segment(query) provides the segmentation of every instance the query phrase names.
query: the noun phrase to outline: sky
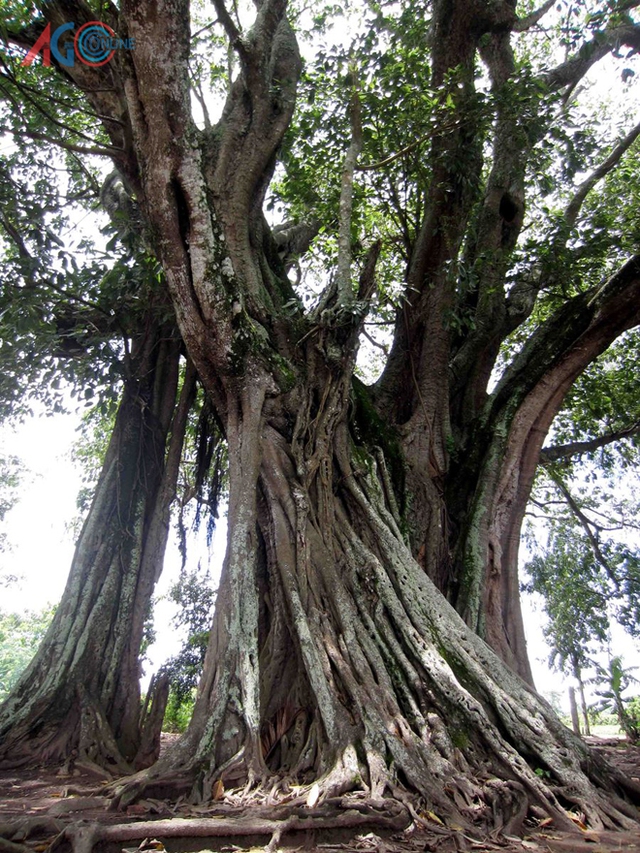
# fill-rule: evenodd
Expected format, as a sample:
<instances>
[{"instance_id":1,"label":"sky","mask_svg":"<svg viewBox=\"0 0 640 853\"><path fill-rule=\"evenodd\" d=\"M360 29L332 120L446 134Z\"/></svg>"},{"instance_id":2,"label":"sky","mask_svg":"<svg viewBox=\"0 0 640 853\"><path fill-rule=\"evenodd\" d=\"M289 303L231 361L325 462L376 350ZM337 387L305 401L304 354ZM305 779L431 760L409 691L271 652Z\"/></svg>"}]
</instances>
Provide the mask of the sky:
<instances>
[{"instance_id":1,"label":"sky","mask_svg":"<svg viewBox=\"0 0 640 853\"><path fill-rule=\"evenodd\" d=\"M80 418L75 414L60 414L51 417L36 416L15 427L4 425L0 428L0 454L18 456L27 467L19 490L20 499L6 517L5 526L10 550L0 556L2 572L25 577L20 583L0 590L0 607L4 610L37 610L60 599L73 554L73 538L66 526L77 513L76 498L82 483L81 471L72 464L70 453Z\"/></svg>"}]
</instances>

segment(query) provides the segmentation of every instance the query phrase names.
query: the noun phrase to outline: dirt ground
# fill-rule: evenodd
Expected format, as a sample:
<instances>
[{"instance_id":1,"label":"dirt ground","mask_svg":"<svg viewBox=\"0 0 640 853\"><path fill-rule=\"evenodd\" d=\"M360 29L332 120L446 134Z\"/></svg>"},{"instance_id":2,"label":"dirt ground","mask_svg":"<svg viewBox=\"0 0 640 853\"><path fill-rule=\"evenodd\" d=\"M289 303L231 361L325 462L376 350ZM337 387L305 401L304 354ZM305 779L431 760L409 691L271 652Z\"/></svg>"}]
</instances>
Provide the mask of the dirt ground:
<instances>
[{"instance_id":1,"label":"dirt ground","mask_svg":"<svg viewBox=\"0 0 640 853\"><path fill-rule=\"evenodd\" d=\"M43 853L50 850L66 853L72 840L75 853L121 853L152 850L170 853L195 853L206 850L224 853L254 853L259 850L278 851L352 851L378 853L457 853L461 851L527 853L609 853L640 850L640 823L637 833L580 831L576 836L563 835L551 827L531 822L522 839L499 837L479 841L425 819L412 822L408 828L398 829L398 822L406 824L406 812L391 800L371 821L371 810L356 795L312 808L299 808L282 824L282 807L240 802L239 798L226 797L206 809L183 803L172 805L160 800L147 799L123 811L109 810L110 800L100 795L101 779L82 770L68 777L45 771L29 772L0 773L0 853ZM629 746L624 740L591 740L593 746L630 777L640 781L640 747ZM215 824L217 837L211 837L210 830Z\"/></svg>"}]
</instances>

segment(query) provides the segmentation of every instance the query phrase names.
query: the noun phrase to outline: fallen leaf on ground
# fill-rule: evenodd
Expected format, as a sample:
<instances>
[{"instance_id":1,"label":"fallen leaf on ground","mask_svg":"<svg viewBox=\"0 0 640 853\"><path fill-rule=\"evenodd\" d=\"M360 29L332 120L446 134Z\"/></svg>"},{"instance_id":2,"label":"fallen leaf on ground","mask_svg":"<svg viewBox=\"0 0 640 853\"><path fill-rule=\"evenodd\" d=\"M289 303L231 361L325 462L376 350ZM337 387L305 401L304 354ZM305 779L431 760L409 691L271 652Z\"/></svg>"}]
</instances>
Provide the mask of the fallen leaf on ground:
<instances>
[{"instance_id":1,"label":"fallen leaf on ground","mask_svg":"<svg viewBox=\"0 0 640 853\"><path fill-rule=\"evenodd\" d=\"M432 811L424 811L420 816L427 819L440 825L444 825L442 820Z\"/></svg>"},{"instance_id":2,"label":"fallen leaf on ground","mask_svg":"<svg viewBox=\"0 0 640 853\"><path fill-rule=\"evenodd\" d=\"M163 843L156 839L145 838L140 844L138 848L139 851L155 850L158 851L165 851L166 849Z\"/></svg>"}]
</instances>

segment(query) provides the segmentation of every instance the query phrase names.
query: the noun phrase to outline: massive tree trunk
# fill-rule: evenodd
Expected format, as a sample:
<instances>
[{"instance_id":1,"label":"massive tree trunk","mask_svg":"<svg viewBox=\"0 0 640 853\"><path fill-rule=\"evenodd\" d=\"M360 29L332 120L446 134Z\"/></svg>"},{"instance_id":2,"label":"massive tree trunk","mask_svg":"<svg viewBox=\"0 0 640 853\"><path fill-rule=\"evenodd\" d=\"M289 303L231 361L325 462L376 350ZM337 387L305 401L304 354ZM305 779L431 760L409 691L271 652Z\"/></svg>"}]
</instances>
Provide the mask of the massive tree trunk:
<instances>
[{"instance_id":1,"label":"massive tree trunk","mask_svg":"<svg viewBox=\"0 0 640 853\"><path fill-rule=\"evenodd\" d=\"M636 787L608 770L558 721L550 707L487 647L445 600L412 555L404 537L384 448L358 444L354 439L368 424L349 423L350 370L328 366L316 343L305 348L309 380L282 397L267 398L265 376L239 381L236 405L229 421L230 493L228 547L211 638L193 719L186 735L157 765L125 784L120 796L124 804L144 790L161 793L184 791L207 801L220 780L225 787L264 781L271 775L318 783L325 797L363 786L375 798L404 786L421 794L437 817L451 824L518 831L530 805L551 815L558 826L572 828L566 809L578 806L595 826L630 825L638 812L621 798Z\"/></svg>"},{"instance_id":2,"label":"massive tree trunk","mask_svg":"<svg viewBox=\"0 0 640 853\"><path fill-rule=\"evenodd\" d=\"M374 388L352 379L358 343L373 292L379 244L372 243L357 282L352 282L348 217L358 123L343 173L338 269L313 311L305 311L280 261L261 211L280 145L292 118L301 63L283 0L259 1L253 29L243 34L221 0L213 4L240 65L217 126L199 131L191 115L188 62L191 41L188 0L147 3L124 0L113 22L135 40L136 49L106 70L72 69L68 75L88 94L136 195L164 270L184 342L229 442L229 534L213 629L192 722L185 736L159 763L121 786L122 803L145 790L187 790L205 801L223 786L289 775L305 783L317 780L324 795L360 786L376 797L402 787L421 794L434 814L459 825L490 824L515 832L532 804L569 828L568 808L577 804L593 825L621 826L638 818L626 797L639 797L638 786L603 767L515 671L530 680L517 589L517 537L540 448L552 420L574 378L625 329L640 322L640 260L632 259L603 285L574 297L536 327L491 394L487 386L501 344L530 314L544 280L507 293L505 275L524 217L524 164L536 136L505 96L492 119L494 162L487 179L482 157L489 144L476 124L475 59L482 49L497 91L509 82L514 68L509 39L516 22L513 2L433 2L431 85L437 92L425 212L412 244L405 293L387 366ZM459 307L473 314L475 323L461 336L445 320ZM458 269L464 251L475 289L459 286ZM574 82L570 64L547 85ZM76 3L77 20L90 20L85 3ZM64 4L54 1L46 8L55 21Z\"/></svg>"},{"instance_id":3,"label":"massive tree trunk","mask_svg":"<svg viewBox=\"0 0 640 853\"><path fill-rule=\"evenodd\" d=\"M153 589L161 571L169 524L169 508L174 495L181 448L193 385L193 370L188 368L179 403L176 407L181 342L170 327L159 325L150 313L147 329L135 340L114 429L89 514L79 536L67 584L51 626L36 655L0 711L0 761L8 766L29 762L88 761L119 773L135 764L144 727L140 699L140 647Z\"/></svg>"}]
</instances>

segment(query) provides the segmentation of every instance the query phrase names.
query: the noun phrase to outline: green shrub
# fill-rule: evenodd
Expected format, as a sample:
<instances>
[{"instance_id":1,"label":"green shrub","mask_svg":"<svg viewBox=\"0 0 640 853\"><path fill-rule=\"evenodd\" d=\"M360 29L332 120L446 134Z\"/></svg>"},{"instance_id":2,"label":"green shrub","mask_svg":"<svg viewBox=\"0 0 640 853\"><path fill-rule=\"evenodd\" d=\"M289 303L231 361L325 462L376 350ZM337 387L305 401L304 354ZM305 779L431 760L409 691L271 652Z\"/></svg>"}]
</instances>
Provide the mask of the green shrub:
<instances>
[{"instance_id":1,"label":"green shrub","mask_svg":"<svg viewBox=\"0 0 640 853\"><path fill-rule=\"evenodd\" d=\"M195 703L195 690L192 690L189 696L182 695L172 687L170 691L163 724L163 731L171 733L181 733L185 731L190 721Z\"/></svg>"},{"instance_id":2,"label":"green shrub","mask_svg":"<svg viewBox=\"0 0 640 853\"><path fill-rule=\"evenodd\" d=\"M4 700L11 690L24 670L28 666L47 630L55 612L57 606L48 606L37 612L26 611L22 613L5 613L0 610L0 702Z\"/></svg>"}]
</instances>

